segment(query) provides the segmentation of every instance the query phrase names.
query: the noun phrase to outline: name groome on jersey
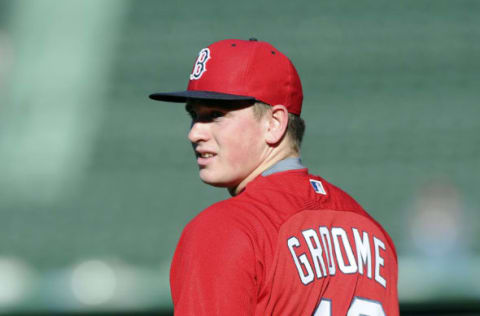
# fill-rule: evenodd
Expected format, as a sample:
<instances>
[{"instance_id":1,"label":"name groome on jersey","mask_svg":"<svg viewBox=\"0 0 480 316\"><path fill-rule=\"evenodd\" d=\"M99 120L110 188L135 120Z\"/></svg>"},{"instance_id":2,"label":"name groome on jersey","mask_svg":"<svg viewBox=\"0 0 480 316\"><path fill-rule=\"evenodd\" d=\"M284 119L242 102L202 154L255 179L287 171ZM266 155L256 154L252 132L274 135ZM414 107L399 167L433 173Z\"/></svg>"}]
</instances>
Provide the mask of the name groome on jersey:
<instances>
[{"instance_id":1,"label":"name groome on jersey","mask_svg":"<svg viewBox=\"0 0 480 316\"><path fill-rule=\"evenodd\" d=\"M356 249L356 257L353 251L345 229L340 227L335 227L329 228L325 226L320 226L318 230L312 229L303 230L301 233L304 238L298 238L295 236L288 238L287 244L298 272L301 282L305 285L323 277L332 276L337 273L337 267L343 274L349 274L358 273L362 275L365 273L368 278L372 279L372 274L375 281L386 288L387 283L381 272L384 262L384 258L382 257L381 250L385 251L385 243L373 235L371 240L369 234L365 232L361 235L357 228L351 228L354 238L354 245ZM305 253L297 254L294 250L306 244L313 264ZM372 268L372 258L374 257L376 262ZM373 247L369 241L373 240Z\"/></svg>"}]
</instances>

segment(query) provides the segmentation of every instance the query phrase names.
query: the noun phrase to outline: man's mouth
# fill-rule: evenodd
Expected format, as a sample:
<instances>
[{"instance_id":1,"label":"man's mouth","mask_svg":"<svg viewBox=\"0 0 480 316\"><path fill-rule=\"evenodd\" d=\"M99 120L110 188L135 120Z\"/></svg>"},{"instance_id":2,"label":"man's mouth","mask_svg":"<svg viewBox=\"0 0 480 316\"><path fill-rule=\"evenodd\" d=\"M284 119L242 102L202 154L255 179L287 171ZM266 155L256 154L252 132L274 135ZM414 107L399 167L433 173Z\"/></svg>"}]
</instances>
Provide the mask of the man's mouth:
<instances>
[{"instance_id":1,"label":"man's mouth","mask_svg":"<svg viewBox=\"0 0 480 316\"><path fill-rule=\"evenodd\" d=\"M203 158L209 158L214 156L214 154L212 153L205 152L207 153L197 153L197 156Z\"/></svg>"},{"instance_id":2,"label":"man's mouth","mask_svg":"<svg viewBox=\"0 0 480 316\"><path fill-rule=\"evenodd\" d=\"M206 164L210 162L210 159L213 159L216 155L215 153L206 151L196 151L197 161L197 163L201 166L206 166Z\"/></svg>"}]
</instances>

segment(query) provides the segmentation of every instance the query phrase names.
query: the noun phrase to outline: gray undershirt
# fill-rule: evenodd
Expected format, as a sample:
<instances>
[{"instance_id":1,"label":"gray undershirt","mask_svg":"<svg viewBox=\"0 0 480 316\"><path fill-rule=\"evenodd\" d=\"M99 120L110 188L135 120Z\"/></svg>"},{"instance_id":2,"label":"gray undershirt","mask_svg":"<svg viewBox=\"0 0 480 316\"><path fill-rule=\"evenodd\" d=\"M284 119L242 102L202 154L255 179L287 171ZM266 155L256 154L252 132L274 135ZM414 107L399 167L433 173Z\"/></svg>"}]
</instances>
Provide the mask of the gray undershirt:
<instances>
[{"instance_id":1,"label":"gray undershirt","mask_svg":"<svg viewBox=\"0 0 480 316\"><path fill-rule=\"evenodd\" d=\"M262 173L262 176L268 176L278 172L281 172L291 170L302 169L306 168L302 163L300 158L298 157L294 157L296 158L287 158L278 162Z\"/></svg>"}]
</instances>

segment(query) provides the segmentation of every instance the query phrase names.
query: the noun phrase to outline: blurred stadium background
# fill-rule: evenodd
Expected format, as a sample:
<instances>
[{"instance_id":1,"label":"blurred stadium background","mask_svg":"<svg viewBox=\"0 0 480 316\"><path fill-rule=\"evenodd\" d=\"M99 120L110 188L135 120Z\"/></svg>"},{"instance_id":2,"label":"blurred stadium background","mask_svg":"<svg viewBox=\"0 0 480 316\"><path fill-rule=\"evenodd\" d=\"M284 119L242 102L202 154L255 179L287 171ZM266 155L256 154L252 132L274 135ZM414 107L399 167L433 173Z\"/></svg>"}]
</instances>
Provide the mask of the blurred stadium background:
<instances>
[{"instance_id":1,"label":"blurred stadium background","mask_svg":"<svg viewBox=\"0 0 480 316\"><path fill-rule=\"evenodd\" d=\"M303 160L310 169L350 192L392 235L399 254L400 274L399 291L403 315L480 314L480 103L480 1L415 0L397 1L278 1L270 0L214 1L38 0L0 1L0 314L85 312L90 313L172 314L168 282L169 263L183 226L204 207L228 196L226 191L205 186L198 180L195 162L185 137L190 124L182 106L156 103L146 98L150 92L176 90L184 88L197 52L211 42L225 38L258 38L272 43L291 57L298 69L304 86L304 117L308 126L303 147Z\"/></svg>"}]
</instances>

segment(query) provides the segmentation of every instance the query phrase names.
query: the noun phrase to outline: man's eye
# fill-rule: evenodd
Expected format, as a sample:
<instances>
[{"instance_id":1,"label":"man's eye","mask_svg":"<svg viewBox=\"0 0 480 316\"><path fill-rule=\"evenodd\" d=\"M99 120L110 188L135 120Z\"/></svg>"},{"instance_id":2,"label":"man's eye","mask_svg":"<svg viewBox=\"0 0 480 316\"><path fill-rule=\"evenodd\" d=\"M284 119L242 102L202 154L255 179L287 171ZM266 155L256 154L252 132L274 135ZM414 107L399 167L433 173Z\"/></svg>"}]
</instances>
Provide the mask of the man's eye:
<instances>
[{"instance_id":1,"label":"man's eye","mask_svg":"<svg viewBox=\"0 0 480 316\"><path fill-rule=\"evenodd\" d=\"M214 111L203 113L199 113L199 114L193 111L189 111L189 114L193 122L198 122L196 121L203 122L209 122L221 117L225 116L225 113L224 113L220 111Z\"/></svg>"},{"instance_id":2,"label":"man's eye","mask_svg":"<svg viewBox=\"0 0 480 316\"><path fill-rule=\"evenodd\" d=\"M213 119L218 118L224 116L224 113L223 113L219 111L214 111L210 113L210 117Z\"/></svg>"}]
</instances>

